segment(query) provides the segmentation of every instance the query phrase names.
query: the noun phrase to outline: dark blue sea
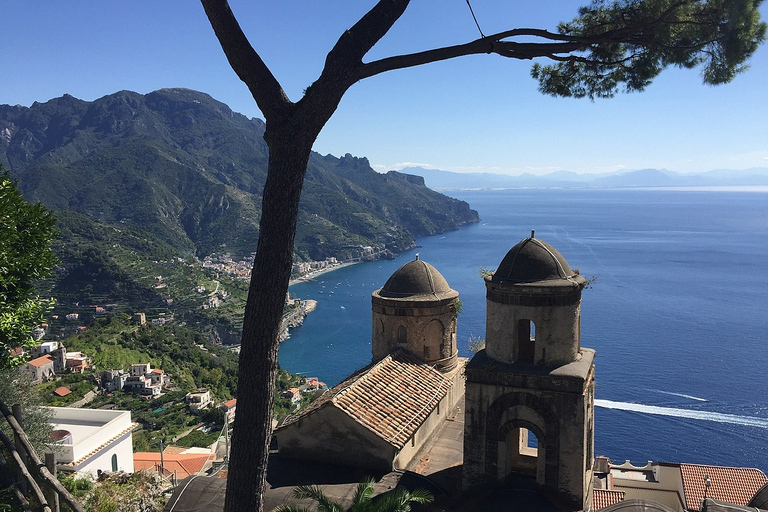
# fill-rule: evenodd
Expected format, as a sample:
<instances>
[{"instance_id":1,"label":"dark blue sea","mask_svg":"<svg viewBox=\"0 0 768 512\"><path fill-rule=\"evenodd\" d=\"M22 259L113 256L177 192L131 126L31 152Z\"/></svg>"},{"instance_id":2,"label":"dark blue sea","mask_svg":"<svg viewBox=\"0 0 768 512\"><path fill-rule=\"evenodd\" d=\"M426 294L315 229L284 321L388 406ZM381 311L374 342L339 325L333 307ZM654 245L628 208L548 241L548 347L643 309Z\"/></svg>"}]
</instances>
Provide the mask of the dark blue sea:
<instances>
[{"instance_id":1,"label":"dark blue sea","mask_svg":"<svg viewBox=\"0 0 768 512\"><path fill-rule=\"evenodd\" d=\"M569 190L529 189L453 192L449 195L468 201L483 221L440 236L419 238L420 247L393 260L362 263L320 276L317 281L291 286L292 295L318 301L318 307L280 348L280 365L290 371L317 376L331 386L371 360L371 292L380 287L395 270L418 254L442 273L464 302L458 321L459 351L469 357L467 338L485 335L485 290L479 269L494 269L512 246L536 229L536 236L554 245L583 276L596 276L596 282L582 294L582 346L597 349L595 452L619 463L627 459L643 465L647 460L756 467L768 472L768 190Z\"/></svg>"}]
</instances>

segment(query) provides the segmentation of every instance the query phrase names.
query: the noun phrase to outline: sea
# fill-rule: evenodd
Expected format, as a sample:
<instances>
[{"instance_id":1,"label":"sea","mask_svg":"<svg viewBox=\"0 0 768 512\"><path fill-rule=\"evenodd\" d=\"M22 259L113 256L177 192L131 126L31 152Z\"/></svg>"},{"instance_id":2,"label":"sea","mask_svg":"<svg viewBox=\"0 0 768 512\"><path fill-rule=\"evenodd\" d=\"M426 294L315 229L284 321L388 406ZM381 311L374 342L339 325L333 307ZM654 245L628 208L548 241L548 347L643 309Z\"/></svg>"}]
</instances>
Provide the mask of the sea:
<instances>
[{"instance_id":1,"label":"sea","mask_svg":"<svg viewBox=\"0 0 768 512\"><path fill-rule=\"evenodd\" d=\"M607 456L615 463L680 462L759 468L768 473L768 187L693 189L521 189L456 191L447 194L466 201L480 213L481 222L447 233L417 239L419 247L392 259L353 265L320 276L313 282L295 284L289 292L298 297L318 300L318 307L279 349L280 367L334 384L371 360L371 292L381 287L395 270L417 256L436 266L464 303L458 319L458 343L461 356L470 356L468 339L485 335L485 288L480 272L495 269L509 249L531 233L556 247L579 273L595 281L582 294L582 346L596 349L595 454Z\"/></svg>"}]
</instances>

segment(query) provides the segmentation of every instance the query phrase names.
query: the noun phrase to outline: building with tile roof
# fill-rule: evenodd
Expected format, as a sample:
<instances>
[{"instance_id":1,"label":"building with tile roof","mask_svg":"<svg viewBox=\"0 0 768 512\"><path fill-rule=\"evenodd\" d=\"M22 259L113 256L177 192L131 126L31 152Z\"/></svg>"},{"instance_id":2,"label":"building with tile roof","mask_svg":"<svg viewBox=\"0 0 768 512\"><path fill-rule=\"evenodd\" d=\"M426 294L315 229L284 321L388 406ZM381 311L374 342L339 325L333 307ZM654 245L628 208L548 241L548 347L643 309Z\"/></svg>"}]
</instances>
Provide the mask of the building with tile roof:
<instances>
[{"instance_id":1,"label":"building with tile roof","mask_svg":"<svg viewBox=\"0 0 768 512\"><path fill-rule=\"evenodd\" d=\"M680 467L686 507L690 511L699 511L703 500L705 496L716 500L742 506L746 506L759 490L768 483L768 478L761 470L753 468L725 467L691 464L682 463ZM709 479L709 484L707 487L707 479Z\"/></svg>"},{"instance_id":2,"label":"building with tile roof","mask_svg":"<svg viewBox=\"0 0 768 512\"><path fill-rule=\"evenodd\" d=\"M24 370L31 378L33 382L38 383L51 380L55 376L54 359L50 354L47 354L28 361L24 366Z\"/></svg>"},{"instance_id":3,"label":"building with tile roof","mask_svg":"<svg viewBox=\"0 0 768 512\"><path fill-rule=\"evenodd\" d=\"M175 453L164 451L162 455L158 452L138 452L133 455L133 463L135 471L150 471L158 473L164 476L171 476L177 481L195 475L204 474L204 471L210 467L213 456L211 453L206 454L192 453Z\"/></svg>"},{"instance_id":4,"label":"building with tile roof","mask_svg":"<svg viewBox=\"0 0 768 512\"><path fill-rule=\"evenodd\" d=\"M295 459L315 460L385 471L405 468L463 394L463 379L456 347L456 318L458 293L451 289L444 277L433 266L416 258L394 272L383 288L372 293L372 312L374 327L372 346L372 363L355 373L311 403L308 407L287 418L274 432L281 455ZM350 441L356 445L355 451L347 449Z\"/></svg>"},{"instance_id":5,"label":"building with tile roof","mask_svg":"<svg viewBox=\"0 0 768 512\"><path fill-rule=\"evenodd\" d=\"M675 512L689 512L701 510L701 504L705 497L736 506L748 506L761 508L756 504L759 500L760 492L768 483L768 478L761 470L752 468L727 467L681 463L658 463L650 462L644 466L634 466L628 461L621 464L611 464L607 458L599 457L596 462L594 470L595 498L598 490L620 491L624 493L624 500L640 499L660 504ZM594 510L600 510L595 503Z\"/></svg>"},{"instance_id":6,"label":"building with tile roof","mask_svg":"<svg viewBox=\"0 0 768 512\"><path fill-rule=\"evenodd\" d=\"M274 432L281 455L292 458L321 461L385 471L405 467L454 405L457 393L461 394L460 371L445 374L422 362L406 351L399 351L358 371L311 403L308 407L287 418ZM355 443L355 450L348 450L349 442Z\"/></svg>"}]
</instances>

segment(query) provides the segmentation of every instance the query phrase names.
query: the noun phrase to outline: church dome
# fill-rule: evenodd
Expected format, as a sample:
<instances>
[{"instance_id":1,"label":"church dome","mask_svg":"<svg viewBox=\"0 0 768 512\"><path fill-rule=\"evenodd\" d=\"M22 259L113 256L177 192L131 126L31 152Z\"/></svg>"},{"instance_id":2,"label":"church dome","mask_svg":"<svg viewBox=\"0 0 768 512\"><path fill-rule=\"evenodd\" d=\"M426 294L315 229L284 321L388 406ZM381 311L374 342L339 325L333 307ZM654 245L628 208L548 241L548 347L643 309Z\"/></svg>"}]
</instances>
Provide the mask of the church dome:
<instances>
[{"instance_id":1,"label":"church dome","mask_svg":"<svg viewBox=\"0 0 768 512\"><path fill-rule=\"evenodd\" d=\"M457 293L450 288L446 280L436 268L427 262L419 260L418 255L416 260L408 262L392 274L378 294L382 297L391 298L402 298L422 296L428 296L441 299Z\"/></svg>"},{"instance_id":2,"label":"church dome","mask_svg":"<svg viewBox=\"0 0 768 512\"><path fill-rule=\"evenodd\" d=\"M571 278L576 275L560 252L549 244L539 239L533 238L533 232L531 237L523 240L510 249L502 261L498 269L492 277L492 281L498 283L529 283L541 281L564 280Z\"/></svg>"}]
</instances>

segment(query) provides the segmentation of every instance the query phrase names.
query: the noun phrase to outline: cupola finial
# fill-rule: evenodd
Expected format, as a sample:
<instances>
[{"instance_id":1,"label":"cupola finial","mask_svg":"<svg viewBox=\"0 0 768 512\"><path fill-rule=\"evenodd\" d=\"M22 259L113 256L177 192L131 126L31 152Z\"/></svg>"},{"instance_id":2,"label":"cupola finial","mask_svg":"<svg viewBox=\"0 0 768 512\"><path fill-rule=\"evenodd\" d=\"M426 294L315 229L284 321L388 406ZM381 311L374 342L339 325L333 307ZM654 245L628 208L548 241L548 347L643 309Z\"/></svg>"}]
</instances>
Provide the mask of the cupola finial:
<instances>
[{"instance_id":1,"label":"cupola finial","mask_svg":"<svg viewBox=\"0 0 768 512\"><path fill-rule=\"evenodd\" d=\"M531 231L531 235L530 237L531 239L535 238L535 231L533 228Z\"/></svg>"}]
</instances>

